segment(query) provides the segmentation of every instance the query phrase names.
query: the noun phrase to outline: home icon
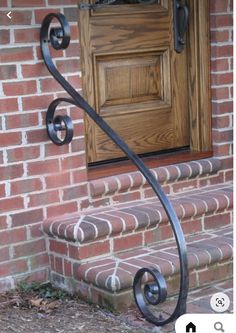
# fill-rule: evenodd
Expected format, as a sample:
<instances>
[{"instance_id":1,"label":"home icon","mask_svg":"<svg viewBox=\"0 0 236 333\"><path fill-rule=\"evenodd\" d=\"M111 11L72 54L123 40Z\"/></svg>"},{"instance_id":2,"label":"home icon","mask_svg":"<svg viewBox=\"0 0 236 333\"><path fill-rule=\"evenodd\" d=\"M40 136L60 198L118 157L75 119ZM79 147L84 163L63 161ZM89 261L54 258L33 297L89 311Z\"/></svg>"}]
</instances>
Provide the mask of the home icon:
<instances>
[{"instance_id":1,"label":"home icon","mask_svg":"<svg viewBox=\"0 0 236 333\"><path fill-rule=\"evenodd\" d=\"M191 321L186 327L186 333L193 332L191 333L196 333L196 327Z\"/></svg>"}]
</instances>

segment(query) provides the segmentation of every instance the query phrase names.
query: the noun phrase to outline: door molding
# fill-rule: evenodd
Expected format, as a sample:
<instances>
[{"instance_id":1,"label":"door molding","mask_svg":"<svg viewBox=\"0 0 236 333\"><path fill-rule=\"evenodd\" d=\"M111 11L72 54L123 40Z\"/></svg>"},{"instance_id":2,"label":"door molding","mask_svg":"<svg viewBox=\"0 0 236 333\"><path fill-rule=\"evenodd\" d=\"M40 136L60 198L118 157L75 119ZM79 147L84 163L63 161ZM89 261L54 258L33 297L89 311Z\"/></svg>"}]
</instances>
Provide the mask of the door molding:
<instances>
[{"instance_id":1,"label":"door molding","mask_svg":"<svg viewBox=\"0 0 236 333\"><path fill-rule=\"evenodd\" d=\"M209 23L210 15L209 0L186 0L190 10L189 31L187 47L188 61L189 65L188 67L189 79L188 85L191 98L189 101L190 123L190 147L192 151L196 151L203 152L212 150L211 127L211 94L210 71L210 27Z\"/></svg>"}]
</instances>

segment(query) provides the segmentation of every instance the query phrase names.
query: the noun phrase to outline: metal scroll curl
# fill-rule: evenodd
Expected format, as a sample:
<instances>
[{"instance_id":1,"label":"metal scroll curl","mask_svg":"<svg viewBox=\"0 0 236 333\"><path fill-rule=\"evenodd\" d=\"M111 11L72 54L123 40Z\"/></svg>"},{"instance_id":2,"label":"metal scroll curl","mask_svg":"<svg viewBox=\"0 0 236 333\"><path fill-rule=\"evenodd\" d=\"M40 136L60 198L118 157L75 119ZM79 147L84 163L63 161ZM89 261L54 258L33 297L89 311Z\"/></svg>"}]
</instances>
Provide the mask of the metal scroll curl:
<instances>
[{"instance_id":1,"label":"metal scroll curl","mask_svg":"<svg viewBox=\"0 0 236 333\"><path fill-rule=\"evenodd\" d=\"M49 45L58 50L68 48L70 41L70 29L65 16L59 13L51 13L46 16L42 23L40 34L40 40L42 56L49 71L59 84L63 87L70 97L70 98L57 99L52 102L48 109L46 118L48 135L54 143L60 145L68 143L73 139L73 131L72 120L67 116L55 116L55 111L58 105L62 102L71 103L84 110L103 131L111 138L125 154L136 166L147 180L159 199L169 219L174 234L179 256L180 268L180 285L178 299L172 314L167 318L154 316L148 305L155 306L159 305L166 300L167 294L167 288L164 276L156 269L152 267L140 269L135 275L133 286L134 295L138 308L146 319L157 326L162 326L176 319L185 312L189 281L187 255L185 240L181 226L177 216L169 200L151 171L147 168L143 162L128 146L108 124L96 112L87 102L65 79L59 72L55 66L51 58ZM147 274L151 275L153 281L145 284L143 289L143 279ZM65 131L64 140L60 140L57 135L59 131ZM49 27L53 20L57 20L60 27Z\"/></svg>"}]
</instances>

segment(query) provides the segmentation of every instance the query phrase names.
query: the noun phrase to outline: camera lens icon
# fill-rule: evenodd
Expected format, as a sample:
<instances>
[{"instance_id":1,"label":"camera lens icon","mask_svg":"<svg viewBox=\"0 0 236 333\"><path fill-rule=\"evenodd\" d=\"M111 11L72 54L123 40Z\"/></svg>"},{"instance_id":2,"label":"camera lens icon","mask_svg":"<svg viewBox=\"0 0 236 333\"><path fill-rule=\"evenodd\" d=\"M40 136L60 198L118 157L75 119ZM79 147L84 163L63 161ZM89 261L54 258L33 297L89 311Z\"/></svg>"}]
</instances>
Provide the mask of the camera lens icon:
<instances>
[{"instance_id":1,"label":"camera lens icon","mask_svg":"<svg viewBox=\"0 0 236 333\"><path fill-rule=\"evenodd\" d=\"M228 310L230 305L230 301L229 296L224 293L220 292L218 293L217 293L212 296L210 301L211 307L214 311L218 313L222 313Z\"/></svg>"}]
</instances>

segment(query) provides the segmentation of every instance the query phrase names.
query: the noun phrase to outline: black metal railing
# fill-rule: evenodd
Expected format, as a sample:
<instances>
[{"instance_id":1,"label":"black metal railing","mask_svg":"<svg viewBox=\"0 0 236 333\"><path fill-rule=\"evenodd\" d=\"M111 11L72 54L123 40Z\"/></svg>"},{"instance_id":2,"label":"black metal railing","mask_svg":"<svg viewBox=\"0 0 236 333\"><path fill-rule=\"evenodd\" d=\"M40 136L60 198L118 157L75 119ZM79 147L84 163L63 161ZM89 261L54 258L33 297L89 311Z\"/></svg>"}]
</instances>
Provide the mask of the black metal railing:
<instances>
[{"instance_id":1,"label":"black metal railing","mask_svg":"<svg viewBox=\"0 0 236 333\"><path fill-rule=\"evenodd\" d=\"M49 71L70 96L72 98L59 98L55 100L49 105L46 118L47 131L50 138L56 145L62 145L71 142L73 135L73 126L71 118L67 115L53 116L58 105L62 102L70 103L83 109L94 121L119 147L141 172L156 194L160 201L168 217L173 230L178 250L180 265L180 285L178 299L175 308L170 316L166 318L156 316L151 309L153 305L159 304L165 301L167 296L167 285L164 277L155 267L144 268L140 269L134 277L133 290L136 303L143 316L150 322L158 326L162 326L176 319L186 311L186 302L189 282L186 246L185 240L181 226L177 216L170 202L152 173L143 162L127 145L117 134L96 112L86 101L65 79L58 71L53 62L50 53L49 44L56 50L65 49L69 46L70 40L70 29L65 16L59 13L51 13L46 16L42 23L40 34L40 39L42 55L46 65ZM147 283L143 286L143 276L146 273L152 276L152 282ZM57 19L60 25L58 28L49 27L53 19ZM62 140L57 134L64 130L64 137Z\"/></svg>"}]
</instances>

